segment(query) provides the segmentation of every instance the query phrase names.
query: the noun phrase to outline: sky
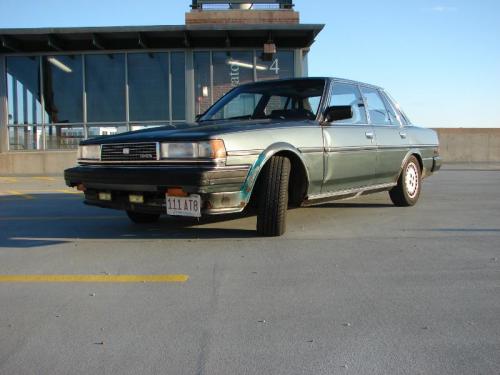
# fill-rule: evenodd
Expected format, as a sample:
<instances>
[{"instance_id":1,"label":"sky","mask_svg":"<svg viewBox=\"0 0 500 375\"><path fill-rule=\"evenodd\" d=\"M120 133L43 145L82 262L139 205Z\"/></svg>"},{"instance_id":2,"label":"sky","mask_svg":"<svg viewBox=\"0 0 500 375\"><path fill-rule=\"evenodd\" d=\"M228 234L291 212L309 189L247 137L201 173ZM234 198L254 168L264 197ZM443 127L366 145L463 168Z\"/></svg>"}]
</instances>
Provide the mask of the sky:
<instances>
[{"instance_id":1,"label":"sky","mask_svg":"<svg viewBox=\"0 0 500 375\"><path fill-rule=\"evenodd\" d=\"M301 22L326 24L325 28L312 47L309 59L309 76L332 76L362 81L382 86L397 100L414 123L428 127L500 127L500 0L358 0L354 1L326 0L295 0L295 9L301 13ZM0 0L0 28L102 26L129 25L171 25L184 23L184 14L189 8L190 0Z\"/></svg>"}]
</instances>

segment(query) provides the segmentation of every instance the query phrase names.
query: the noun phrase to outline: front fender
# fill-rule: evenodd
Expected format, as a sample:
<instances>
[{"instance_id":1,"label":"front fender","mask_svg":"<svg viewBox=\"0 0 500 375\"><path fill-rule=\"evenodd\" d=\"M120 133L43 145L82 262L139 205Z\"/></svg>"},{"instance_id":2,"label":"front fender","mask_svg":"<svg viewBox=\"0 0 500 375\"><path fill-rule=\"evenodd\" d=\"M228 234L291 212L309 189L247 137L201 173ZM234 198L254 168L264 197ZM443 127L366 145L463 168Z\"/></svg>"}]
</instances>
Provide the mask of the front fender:
<instances>
[{"instance_id":1,"label":"front fender","mask_svg":"<svg viewBox=\"0 0 500 375\"><path fill-rule=\"evenodd\" d=\"M269 160L275 155L279 153L284 153L293 154L300 162L306 174L307 182L308 184L310 180L309 175L309 171L306 166L306 163L302 154L297 148L290 144L285 142L279 142L271 145L262 152L250 169L246 180L242 189L243 197L246 203L248 203L258 178L262 169Z\"/></svg>"}]
</instances>

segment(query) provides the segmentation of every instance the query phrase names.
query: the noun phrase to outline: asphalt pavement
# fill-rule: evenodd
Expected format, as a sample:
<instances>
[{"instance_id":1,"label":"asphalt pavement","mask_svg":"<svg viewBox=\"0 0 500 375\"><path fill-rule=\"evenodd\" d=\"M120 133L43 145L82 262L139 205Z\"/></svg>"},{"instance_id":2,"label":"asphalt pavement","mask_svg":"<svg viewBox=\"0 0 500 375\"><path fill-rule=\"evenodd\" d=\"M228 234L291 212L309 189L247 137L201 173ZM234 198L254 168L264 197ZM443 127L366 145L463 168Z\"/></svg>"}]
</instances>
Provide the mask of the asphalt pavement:
<instances>
[{"instance_id":1,"label":"asphalt pavement","mask_svg":"<svg viewBox=\"0 0 500 375\"><path fill-rule=\"evenodd\" d=\"M163 219L154 225L133 225L122 212L83 206L80 194L64 186L61 177L0 177L0 375L37 374L287 374L500 374L500 169L453 166L425 181L418 206L410 208L394 208L385 194L289 211L287 234L280 238L258 238L254 232L255 216L221 218L207 221Z\"/></svg>"}]
</instances>

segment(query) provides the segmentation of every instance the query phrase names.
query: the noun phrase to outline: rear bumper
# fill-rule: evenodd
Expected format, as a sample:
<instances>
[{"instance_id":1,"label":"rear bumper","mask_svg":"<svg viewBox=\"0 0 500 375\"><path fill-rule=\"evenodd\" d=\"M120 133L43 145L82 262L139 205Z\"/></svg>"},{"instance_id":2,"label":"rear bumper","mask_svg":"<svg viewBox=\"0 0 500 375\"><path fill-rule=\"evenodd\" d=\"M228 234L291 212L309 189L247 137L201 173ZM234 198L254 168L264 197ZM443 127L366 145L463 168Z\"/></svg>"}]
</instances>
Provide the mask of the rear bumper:
<instances>
[{"instance_id":1,"label":"rear bumper","mask_svg":"<svg viewBox=\"0 0 500 375\"><path fill-rule=\"evenodd\" d=\"M433 157L433 163L432 170L431 170L433 173L439 171L441 169L442 165L442 158L438 156L439 157Z\"/></svg>"},{"instance_id":2,"label":"rear bumper","mask_svg":"<svg viewBox=\"0 0 500 375\"><path fill-rule=\"evenodd\" d=\"M246 202L242 188L246 180L250 166L213 167L199 166L156 166L152 167L93 166L79 166L65 171L65 180L67 185L71 187L81 185L85 186L85 203L93 206L149 213L165 213L165 193L168 188L179 187L189 194L199 194L202 198L203 214L219 214L240 212L244 209ZM144 203L140 204L128 202L130 193L141 194L144 198ZM112 201L103 201L98 198L98 192L110 192L112 197Z\"/></svg>"}]
</instances>

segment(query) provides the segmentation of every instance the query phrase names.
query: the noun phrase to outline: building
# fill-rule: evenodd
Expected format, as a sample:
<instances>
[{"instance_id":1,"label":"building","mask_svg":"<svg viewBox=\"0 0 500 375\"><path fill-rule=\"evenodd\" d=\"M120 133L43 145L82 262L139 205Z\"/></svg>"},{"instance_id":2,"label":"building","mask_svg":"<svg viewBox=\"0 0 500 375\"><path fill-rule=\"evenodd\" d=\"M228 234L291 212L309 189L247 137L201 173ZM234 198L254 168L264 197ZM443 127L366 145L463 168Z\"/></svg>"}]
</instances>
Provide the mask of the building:
<instances>
[{"instance_id":1,"label":"building","mask_svg":"<svg viewBox=\"0 0 500 375\"><path fill-rule=\"evenodd\" d=\"M11 29L0 29L0 174L23 173L28 174L57 173L75 161L75 150L80 140L92 136L113 134L130 130L194 120L196 115L202 113L215 101L234 86L247 82L307 75L307 52L324 25L299 24L299 16L290 0L231 0L193 0L191 11L187 12L185 25L169 26Z\"/></svg>"}]
</instances>

